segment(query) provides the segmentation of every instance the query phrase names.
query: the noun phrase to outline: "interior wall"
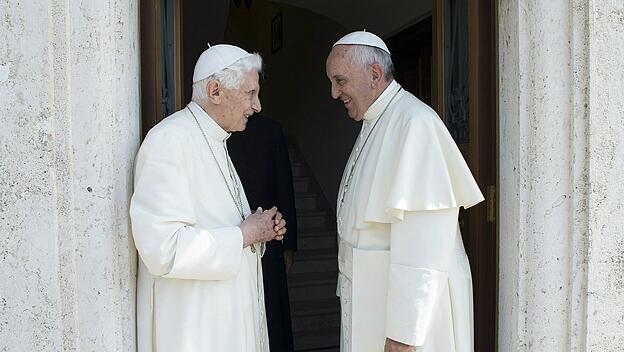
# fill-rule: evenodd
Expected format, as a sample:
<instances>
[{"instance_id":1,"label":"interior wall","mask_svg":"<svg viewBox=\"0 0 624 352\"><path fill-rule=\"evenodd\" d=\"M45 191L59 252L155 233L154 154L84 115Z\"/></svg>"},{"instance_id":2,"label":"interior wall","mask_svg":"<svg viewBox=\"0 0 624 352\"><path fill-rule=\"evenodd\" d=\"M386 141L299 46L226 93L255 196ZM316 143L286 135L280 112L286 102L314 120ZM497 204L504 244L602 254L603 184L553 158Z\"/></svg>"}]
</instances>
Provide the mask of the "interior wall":
<instances>
[{"instance_id":1,"label":"interior wall","mask_svg":"<svg viewBox=\"0 0 624 352\"><path fill-rule=\"evenodd\" d=\"M368 0L365 7L360 0L316 0L312 1L306 0L272 0L273 2L280 3L308 10L335 21L345 27L350 32L365 29L384 38L391 34L399 32L417 19L423 18L433 10L433 0L422 1L404 0L394 0L390 1L376 0Z\"/></svg>"},{"instance_id":2,"label":"interior wall","mask_svg":"<svg viewBox=\"0 0 624 352\"><path fill-rule=\"evenodd\" d=\"M359 28L372 28L376 26L385 33L376 33L382 36L415 22L431 9L431 3L415 5L406 10L404 4L387 7L386 17L394 19L383 26L372 18L375 14L359 12L352 12L357 19L339 23L319 13L277 2L264 0L253 0L248 8L242 0L237 8L232 1L221 0L201 1L186 0L183 7L184 102L189 101L191 96L191 81L194 64L198 56L206 47L206 43L230 43L261 54L264 60L265 77L261 85L262 114L273 118L282 124L286 135L297 144L334 211L341 174L360 126L349 119L344 108L330 97L330 87L325 71L325 61L333 43L344 34ZM274 52L271 47L271 25L274 18L280 11L282 15L282 47Z\"/></svg>"},{"instance_id":3,"label":"interior wall","mask_svg":"<svg viewBox=\"0 0 624 352\"><path fill-rule=\"evenodd\" d=\"M225 38L227 42L235 43L249 50L256 50L263 56L265 63L265 80L261 85L261 99L264 115L271 117L282 123L286 134L292 137L295 141L313 172L331 206L335 207L336 196L343 169L360 126L348 118L345 109L330 97L330 86L325 71L325 60L334 42L347 32L343 27L327 18L299 8L263 1L254 1L250 10L243 5L238 9L231 5ZM272 54L271 49L271 21L278 12L282 12L283 28L283 43L281 49Z\"/></svg>"},{"instance_id":4,"label":"interior wall","mask_svg":"<svg viewBox=\"0 0 624 352\"><path fill-rule=\"evenodd\" d=\"M207 49L209 42L211 45L223 43L224 39L224 34L228 16L229 5L230 1L224 0L187 0L182 2L182 44L183 78L182 82L183 92L183 96L182 100L184 105L190 101L192 94L192 79L195 63L201 53Z\"/></svg>"}]
</instances>

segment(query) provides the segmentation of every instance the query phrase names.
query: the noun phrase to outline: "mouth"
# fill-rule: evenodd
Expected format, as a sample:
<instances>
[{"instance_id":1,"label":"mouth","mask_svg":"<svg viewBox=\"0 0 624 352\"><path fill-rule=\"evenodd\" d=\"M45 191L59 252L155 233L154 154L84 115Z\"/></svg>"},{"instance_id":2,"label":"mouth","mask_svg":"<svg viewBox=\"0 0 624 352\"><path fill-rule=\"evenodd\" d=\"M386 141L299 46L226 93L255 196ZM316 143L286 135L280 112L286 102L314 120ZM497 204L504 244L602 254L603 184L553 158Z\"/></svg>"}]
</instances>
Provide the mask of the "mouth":
<instances>
[{"instance_id":1,"label":"mouth","mask_svg":"<svg viewBox=\"0 0 624 352\"><path fill-rule=\"evenodd\" d=\"M342 98L340 99L345 106L349 104L351 102L351 98Z\"/></svg>"}]
</instances>

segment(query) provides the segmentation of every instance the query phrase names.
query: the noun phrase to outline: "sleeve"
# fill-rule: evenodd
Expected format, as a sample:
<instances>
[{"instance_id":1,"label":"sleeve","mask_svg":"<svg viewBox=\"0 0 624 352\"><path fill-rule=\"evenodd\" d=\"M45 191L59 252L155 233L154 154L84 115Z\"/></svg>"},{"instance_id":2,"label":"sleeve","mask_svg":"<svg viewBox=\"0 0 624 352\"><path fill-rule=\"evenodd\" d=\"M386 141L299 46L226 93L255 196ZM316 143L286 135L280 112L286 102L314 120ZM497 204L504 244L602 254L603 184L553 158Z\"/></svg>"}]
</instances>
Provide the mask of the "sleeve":
<instances>
[{"instance_id":1,"label":"sleeve","mask_svg":"<svg viewBox=\"0 0 624 352\"><path fill-rule=\"evenodd\" d=\"M275 139L277 140L275 171L276 178L277 202L277 206L286 221L287 232L284 237L283 244L283 249L297 250L297 222L294 193L291 166L289 158L288 150L282 130L278 128Z\"/></svg>"},{"instance_id":2,"label":"sleeve","mask_svg":"<svg viewBox=\"0 0 624 352\"><path fill-rule=\"evenodd\" d=\"M441 302L440 297L447 295L447 280L455 245L455 240L458 217L458 207L440 210L404 212L403 221L391 225L390 269L388 283L386 321L386 336L396 341L415 346L423 346L437 307Z\"/></svg>"},{"instance_id":3,"label":"sleeve","mask_svg":"<svg viewBox=\"0 0 624 352\"><path fill-rule=\"evenodd\" d=\"M234 277L238 272L241 263L243 246L242 233L238 226L205 229L197 226L197 216L195 210L189 172L190 165L185 159L182 141L189 144L188 139L182 138L171 133L161 133L147 137L137 156L135 178L135 187L130 207L130 214L135 245L142 260L152 275L168 278L204 280L225 280Z\"/></svg>"}]
</instances>

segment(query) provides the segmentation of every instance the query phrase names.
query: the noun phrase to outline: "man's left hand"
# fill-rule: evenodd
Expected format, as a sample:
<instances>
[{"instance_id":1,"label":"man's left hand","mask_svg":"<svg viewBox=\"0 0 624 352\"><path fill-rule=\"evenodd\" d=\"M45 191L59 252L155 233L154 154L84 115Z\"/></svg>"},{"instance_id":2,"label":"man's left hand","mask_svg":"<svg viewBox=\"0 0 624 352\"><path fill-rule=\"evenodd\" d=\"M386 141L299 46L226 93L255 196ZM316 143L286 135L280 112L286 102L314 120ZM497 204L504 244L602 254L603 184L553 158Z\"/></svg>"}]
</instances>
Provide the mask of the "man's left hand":
<instances>
[{"instance_id":1,"label":"man's left hand","mask_svg":"<svg viewBox=\"0 0 624 352\"><path fill-rule=\"evenodd\" d=\"M416 352L416 347L414 346L409 345L393 340L389 338L386 338L385 343L384 352Z\"/></svg>"}]
</instances>

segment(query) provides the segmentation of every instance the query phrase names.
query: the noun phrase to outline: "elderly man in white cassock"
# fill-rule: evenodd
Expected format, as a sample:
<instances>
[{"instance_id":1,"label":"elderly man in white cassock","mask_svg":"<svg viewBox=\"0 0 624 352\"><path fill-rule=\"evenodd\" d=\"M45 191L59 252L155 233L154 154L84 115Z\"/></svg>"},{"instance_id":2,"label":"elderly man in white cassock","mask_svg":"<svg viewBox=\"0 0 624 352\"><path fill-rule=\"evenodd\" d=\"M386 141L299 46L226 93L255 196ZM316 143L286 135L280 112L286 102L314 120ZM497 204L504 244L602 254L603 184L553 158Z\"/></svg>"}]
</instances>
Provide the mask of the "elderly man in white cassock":
<instances>
[{"instance_id":1,"label":"elderly man in white cassock","mask_svg":"<svg viewBox=\"0 0 624 352\"><path fill-rule=\"evenodd\" d=\"M369 351L467 352L473 350L472 293L470 270L458 226L458 207L468 208L482 201L483 196L451 136L434 110L406 91L393 78L393 66L388 48L380 38L369 32L354 32L343 37L334 44L326 63L327 76L331 82L331 95L342 102L351 118L363 123L343 174L338 196L337 223L339 238L339 268L338 293L342 308L341 351L364 352Z\"/></svg>"},{"instance_id":2,"label":"elderly man in white cassock","mask_svg":"<svg viewBox=\"0 0 624 352\"><path fill-rule=\"evenodd\" d=\"M226 142L231 133L244 130L249 117L260 110L258 73L262 64L260 56L234 46L224 44L212 46L202 53L196 64L193 79L193 98L187 107L167 117L147 134L136 158L135 187L130 209L134 240L140 257L138 277L137 307L138 352L269 351L263 297L261 258L265 242L274 239L281 240L286 232L285 222L275 207L269 210L257 209L252 215L239 178L228 154Z\"/></svg>"}]
</instances>

